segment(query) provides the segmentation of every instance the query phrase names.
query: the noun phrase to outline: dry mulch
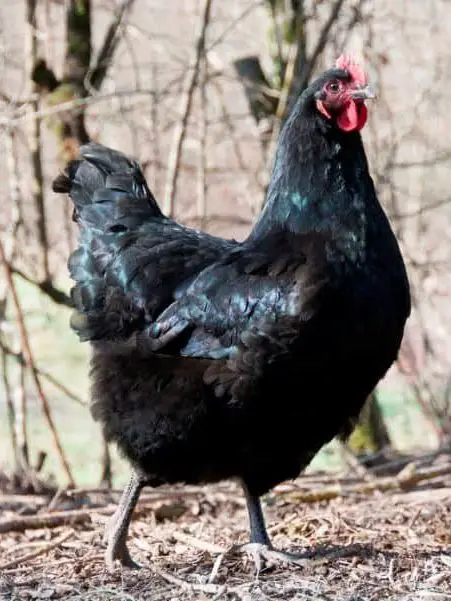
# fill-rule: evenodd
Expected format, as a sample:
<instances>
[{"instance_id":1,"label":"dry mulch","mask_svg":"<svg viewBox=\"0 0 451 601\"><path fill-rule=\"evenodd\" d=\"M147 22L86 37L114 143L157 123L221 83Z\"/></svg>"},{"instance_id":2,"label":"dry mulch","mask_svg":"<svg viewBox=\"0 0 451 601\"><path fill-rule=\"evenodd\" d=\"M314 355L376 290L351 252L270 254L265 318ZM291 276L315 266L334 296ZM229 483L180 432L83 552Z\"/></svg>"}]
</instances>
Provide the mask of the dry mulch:
<instances>
[{"instance_id":1,"label":"dry mulch","mask_svg":"<svg viewBox=\"0 0 451 601\"><path fill-rule=\"evenodd\" d=\"M256 576L253 562L246 555L230 548L233 544L246 542L247 532L246 508L238 487L231 483L199 488L173 487L143 493L130 530L129 544L132 555L144 567L137 571L118 568L112 575L104 568L102 536L103 525L114 509L118 497L116 493L99 491L59 491L56 496L0 493L0 601L47 600L192 601L264 601L268 600L311 601L440 601L451 600L451 458L447 456L426 467L429 477L417 478L423 472L417 461L394 475L375 475L369 469L367 478L357 477L339 480L323 475L310 475L278 488L265 498L265 510L273 543L278 548L300 554L305 560L302 566L277 566L266 569Z\"/></svg>"}]
</instances>

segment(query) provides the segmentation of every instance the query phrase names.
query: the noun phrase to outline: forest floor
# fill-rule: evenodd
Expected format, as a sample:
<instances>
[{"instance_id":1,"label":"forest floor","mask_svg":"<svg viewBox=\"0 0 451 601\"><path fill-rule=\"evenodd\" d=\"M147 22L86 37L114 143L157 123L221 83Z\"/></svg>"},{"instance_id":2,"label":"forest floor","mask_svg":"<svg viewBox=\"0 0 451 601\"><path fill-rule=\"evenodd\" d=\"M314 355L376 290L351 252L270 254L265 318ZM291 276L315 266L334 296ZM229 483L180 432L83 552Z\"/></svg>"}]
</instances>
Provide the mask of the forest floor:
<instances>
[{"instance_id":1,"label":"forest floor","mask_svg":"<svg viewBox=\"0 0 451 601\"><path fill-rule=\"evenodd\" d=\"M51 491L41 494L20 494L12 489L6 478L0 482L0 601L44 600L129 601L273 601L383 601L440 601L451 600L451 455L447 453L394 461L368 469L366 473L339 478L321 474L308 474L291 483L279 486L263 500L272 542L279 549L296 553L302 558L301 565L267 567L257 575L249 557L231 546L246 542L247 530L246 508L240 489L232 483L203 487L175 487L144 491L135 512L129 535L131 555L144 566L138 571L118 567L111 575L104 566L102 536L104 523L115 509L119 492L95 490Z\"/></svg>"}]
</instances>

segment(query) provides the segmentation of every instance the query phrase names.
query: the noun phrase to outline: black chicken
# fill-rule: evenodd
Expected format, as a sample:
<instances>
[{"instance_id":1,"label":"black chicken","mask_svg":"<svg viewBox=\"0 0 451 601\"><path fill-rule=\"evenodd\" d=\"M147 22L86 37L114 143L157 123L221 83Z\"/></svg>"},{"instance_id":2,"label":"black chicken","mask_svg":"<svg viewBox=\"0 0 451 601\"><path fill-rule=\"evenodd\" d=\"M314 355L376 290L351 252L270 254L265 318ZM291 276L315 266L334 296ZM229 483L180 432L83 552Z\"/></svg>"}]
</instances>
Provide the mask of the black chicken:
<instances>
[{"instance_id":1,"label":"black chicken","mask_svg":"<svg viewBox=\"0 0 451 601\"><path fill-rule=\"evenodd\" d=\"M135 469L107 532L107 566L118 559L125 565L134 565L126 546L127 529L142 486L176 482L197 483L233 478L240 480L246 495L252 547L264 556L272 553L258 497L282 481L296 477L322 447L358 416L365 400L397 356L410 306L409 284L397 242L375 193L359 131L366 123L367 111L364 101L371 96L364 71L349 58L340 57L335 68L322 74L298 99L281 133L266 205L249 237L242 243L217 238L181 226L161 213L138 165L117 152L92 143L81 149L82 160L73 162L53 183L54 191L68 193L75 205L74 217L80 228L79 247L69 259L70 274L76 283L71 293L76 310L71 323L81 339L92 342L92 414Z\"/></svg>"}]
</instances>

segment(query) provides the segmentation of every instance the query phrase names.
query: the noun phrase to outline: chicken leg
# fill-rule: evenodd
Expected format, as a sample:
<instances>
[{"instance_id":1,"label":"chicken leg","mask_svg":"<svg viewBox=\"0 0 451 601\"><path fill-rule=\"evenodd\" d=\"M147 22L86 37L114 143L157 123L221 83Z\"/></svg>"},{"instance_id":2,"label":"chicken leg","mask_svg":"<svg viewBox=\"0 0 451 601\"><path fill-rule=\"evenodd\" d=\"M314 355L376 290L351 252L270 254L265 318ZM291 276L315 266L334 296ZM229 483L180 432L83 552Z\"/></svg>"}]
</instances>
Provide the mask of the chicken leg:
<instances>
[{"instance_id":1,"label":"chicken leg","mask_svg":"<svg viewBox=\"0 0 451 601\"><path fill-rule=\"evenodd\" d=\"M254 543L270 547L271 545L269 537L266 528L264 516L259 497L251 494L246 485L243 484L244 491L247 505L250 529L250 534L249 541L252 545Z\"/></svg>"},{"instance_id":2,"label":"chicken leg","mask_svg":"<svg viewBox=\"0 0 451 601\"><path fill-rule=\"evenodd\" d=\"M137 569L141 567L131 557L126 544L126 540L131 520L132 514L140 495L141 490L145 485L147 481L134 471L123 492L118 506L115 513L110 520L105 530L104 541L107 545L105 556L105 561L107 568L110 572L114 570L114 563L117 559L123 566Z\"/></svg>"},{"instance_id":3,"label":"chicken leg","mask_svg":"<svg viewBox=\"0 0 451 601\"><path fill-rule=\"evenodd\" d=\"M288 564L305 565L306 561L293 554L278 551L273 548L266 528L265 521L259 497L251 494L246 485L242 483L247 505L250 528L250 533L249 542L240 548L251 556L256 566L257 574L261 571L263 564L269 567L273 565L282 564Z\"/></svg>"}]
</instances>

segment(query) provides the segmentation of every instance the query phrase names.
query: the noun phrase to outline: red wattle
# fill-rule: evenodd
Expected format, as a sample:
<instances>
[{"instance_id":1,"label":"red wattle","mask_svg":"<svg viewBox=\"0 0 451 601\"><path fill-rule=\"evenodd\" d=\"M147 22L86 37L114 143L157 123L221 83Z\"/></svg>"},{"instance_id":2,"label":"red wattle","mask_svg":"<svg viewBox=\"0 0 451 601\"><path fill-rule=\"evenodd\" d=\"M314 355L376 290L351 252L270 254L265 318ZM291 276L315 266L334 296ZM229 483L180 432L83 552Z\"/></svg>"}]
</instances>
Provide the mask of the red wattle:
<instances>
[{"instance_id":1,"label":"red wattle","mask_svg":"<svg viewBox=\"0 0 451 601\"><path fill-rule=\"evenodd\" d=\"M368 114L367 108L365 104L360 104L359 109L358 114L359 112L358 130L361 130L364 126L365 125L367 120Z\"/></svg>"},{"instance_id":2,"label":"red wattle","mask_svg":"<svg viewBox=\"0 0 451 601\"><path fill-rule=\"evenodd\" d=\"M363 104L357 104L355 101L351 100L337 118L337 124L344 132L357 131L362 129L367 120L367 107Z\"/></svg>"}]
</instances>

